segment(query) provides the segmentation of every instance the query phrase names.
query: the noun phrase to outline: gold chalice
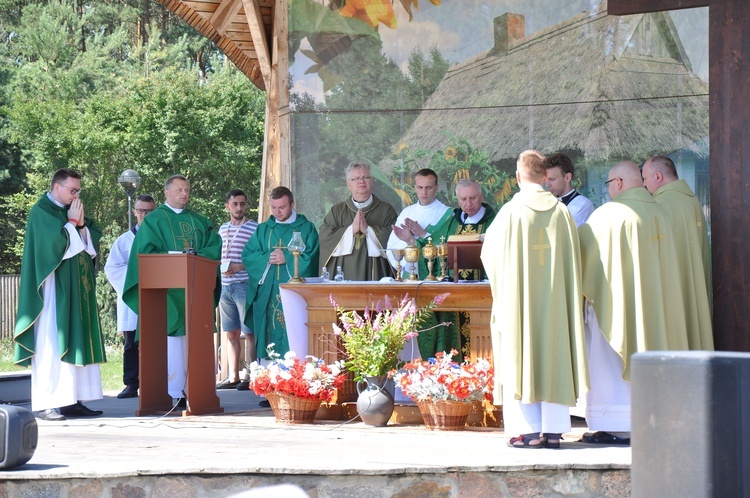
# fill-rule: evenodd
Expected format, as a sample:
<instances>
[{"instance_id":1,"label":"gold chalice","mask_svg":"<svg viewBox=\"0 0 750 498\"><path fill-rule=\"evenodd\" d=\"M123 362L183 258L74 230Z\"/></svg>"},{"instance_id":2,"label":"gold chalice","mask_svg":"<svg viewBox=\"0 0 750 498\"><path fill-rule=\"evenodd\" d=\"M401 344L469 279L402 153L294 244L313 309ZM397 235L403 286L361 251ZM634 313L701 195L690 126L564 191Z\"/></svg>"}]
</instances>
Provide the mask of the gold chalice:
<instances>
[{"instance_id":1,"label":"gold chalice","mask_svg":"<svg viewBox=\"0 0 750 498\"><path fill-rule=\"evenodd\" d=\"M446 273L448 250L448 246L445 240L445 236L441 236L441 242L436 245L437 255L440 261L441 273L437 280L444 281L448 281L449 279Z\"/></svg>"},{"instance_id":2,"label":"gold chalice","mask_svg":"<svg viewBox=\"0 0 750 498\"><path fill-rule=\"evenodd\" d=\"M410 263L409 270L410 274L408 280L413 281L419 280L418 279L415 273L415 268L420 258L420 252L418 248L414 245L410 244L404 250L404 256L407 262Z\"/></svg>"},{"instance_id":3,"label":"gold chalice","mask_svg":"<svg viewBox=\"0 0 750 498\"><path fill-rule=\"evenodd\" d=\"M436 256L436 246L432 242L432 237L428 237L428 242L422 249L422 256L427 260L427 264L428 274L424 281L435 281L436 279L432 273L433 267L433 261Z\"/></svg>"}]
</instances>

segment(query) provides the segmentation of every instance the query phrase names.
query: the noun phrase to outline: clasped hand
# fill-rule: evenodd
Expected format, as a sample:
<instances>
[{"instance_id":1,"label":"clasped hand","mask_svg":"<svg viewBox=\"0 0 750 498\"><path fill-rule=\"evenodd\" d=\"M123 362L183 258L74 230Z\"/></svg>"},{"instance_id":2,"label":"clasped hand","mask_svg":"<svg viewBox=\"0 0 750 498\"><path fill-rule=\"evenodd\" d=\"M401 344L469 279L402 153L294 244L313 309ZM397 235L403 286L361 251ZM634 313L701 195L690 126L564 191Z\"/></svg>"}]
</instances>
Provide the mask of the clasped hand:
<instances>
[{"instance_id":1,"label":"clasped hand","mask_svg":"<svg viewBox=\"0 0 750 498\"><path fill-rule=\"evenodd\" d=\"M359 209L356 214L353 221L352 225L353 233L355 234L360 233L367 234L368 225L365 216L364 212L360 209Z\"/></svg>"},{"instance_id":2,"label":"clasped hand","mask_svg":"<svg viewBox=\"0 0 750 498\"><path fill-rule=\"evenodd\" d=\"M269 264L278 265L286 264L284 253L281 249L275 249L269 256Z\"/></svg>"},{"instance_id":3,"label":"clasped hand","mask_svg":"<svg viewBox=\"0 0 750 498\"><path fill-rule=\"evenodd\" d=\"M68 211L68 217L77 220L80 225L84 222L84 208L82 202L78 197L72 201Z\"/></svg>"}]
</instances>

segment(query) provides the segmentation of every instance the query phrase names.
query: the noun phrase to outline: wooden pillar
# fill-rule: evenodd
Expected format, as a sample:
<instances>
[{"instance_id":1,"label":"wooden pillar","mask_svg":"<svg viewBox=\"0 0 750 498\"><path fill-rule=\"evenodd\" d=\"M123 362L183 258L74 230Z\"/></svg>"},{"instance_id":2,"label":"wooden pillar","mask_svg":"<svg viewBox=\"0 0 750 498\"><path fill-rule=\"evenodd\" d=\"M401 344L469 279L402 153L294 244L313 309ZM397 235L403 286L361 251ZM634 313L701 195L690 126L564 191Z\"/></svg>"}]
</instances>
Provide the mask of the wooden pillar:
<instances>
[{"instance_id":1,"label":"wooden pillar","mask_svg":"<svg viewBox=\"0 0 750 498\"><path fill-rule=\"evenodd\" d=\"M289 109L288 41L288 13L287 0L277 0L274 9L274 26L271 47L271 73L270 84L267 89L266 112L266 120L263 155L263 161L259 208L259 221L264 221L270 213L268 194L272 189L281 185L292 188L291 182L290 122Z\"/></svg>"},{"instance_id":2,"label":"wooden pillar","mask_svg":"<svg viewBox=\"0 0 750 498\"><path fill-rule=\"evenodd\" d=\"M748 0L736 0L711 3L709 11L710 55L709 84L710 108L711 235L712 245L714 299L713 304L715 346L717 350L750 351L750 321L746 315L750 304L750 230L750 119L750 6Z\"/></svg>"}]
</instances>

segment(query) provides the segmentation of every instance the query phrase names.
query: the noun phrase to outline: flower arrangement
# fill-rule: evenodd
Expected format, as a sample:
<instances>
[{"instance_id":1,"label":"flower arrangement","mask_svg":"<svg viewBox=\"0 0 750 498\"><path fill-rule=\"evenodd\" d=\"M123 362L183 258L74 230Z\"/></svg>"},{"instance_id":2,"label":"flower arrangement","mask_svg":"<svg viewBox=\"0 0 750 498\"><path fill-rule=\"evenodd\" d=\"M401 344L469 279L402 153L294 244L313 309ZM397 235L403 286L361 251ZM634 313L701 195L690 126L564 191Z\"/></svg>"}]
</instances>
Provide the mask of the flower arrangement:
<instances>
[{"instance_id":1,"label":"flower arrangement","mask_svg":"<svg viewBox=\"0 0 750 498\"><path fill-rule=\"evenodd\" d=\"M417 308L415 299L406 295L394 306L387 295L382 304L380 300L372 306L367 306L362 315L356 311L348 311L338 306L332 295L330 297L331 304L336 308L342 327L334 323L333 328L335 334L340 337L344 347L345 365L347 369L353 372L357 381L368 377L385 375L398 366L399 354L409 339L417 336L420 331L416 328L425 320L425 314L446 299L449 293L437 295L426 307Z\"/></svg>"},{"instance_id":2,"label":"flower arrangement","mask_svg":"<svg viewBox=\"0 0 750 498\"><path fill-rule=\"evenodd\" d=\"M451 360L458 353L454 349L449 353L440 352L428 360L417 359L404 365L404 371L396 373L393 377L395 382L407 396L418 402L427 400L438 401L454 401L468 403L485 399L492 401L494 370L488 360L480 359L475 363L465 362L461 364Z\"/></svg>"},{"instance_id":3,"label":"flower arrangement","mask_svg":"<svg viewBox=\"0 0 750 498\"><path fill-rule=\"evenodd\" d=\"M273 343L268 345L267 352L271 361L268 366L263 366L257 360L249 365L250 387L256 394L263 395L274 392L281 393L304 399L327 402L331 400L336 389L341 389L346 377L342 360L326 366L322 359L307 355L304 360L297 357L293 351L287 352L282 361L279 354L273 351Z\"/></svg>"}]
</instances>

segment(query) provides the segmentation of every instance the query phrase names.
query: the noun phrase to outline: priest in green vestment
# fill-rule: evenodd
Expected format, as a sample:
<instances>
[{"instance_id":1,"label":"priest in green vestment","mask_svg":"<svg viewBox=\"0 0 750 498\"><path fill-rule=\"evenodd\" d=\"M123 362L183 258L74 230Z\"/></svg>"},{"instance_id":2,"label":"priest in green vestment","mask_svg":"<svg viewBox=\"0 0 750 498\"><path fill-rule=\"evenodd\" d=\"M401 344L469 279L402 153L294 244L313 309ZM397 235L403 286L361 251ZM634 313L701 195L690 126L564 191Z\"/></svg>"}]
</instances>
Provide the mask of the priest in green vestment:
<instances>
[{"instance_id":1,"label":"priest in green vestment","mask_svg":"<svg viewBox=\"0 0 750 498\"><path fill-rule=\"evenodd\" d=\"M447 241L449 236L479 234L485 233L497 214L492 207L485 203L481 186L474 180L462 179L456 185L455 192L459 207L448 211L435 226L431 228L430 235L433 244L439 244L443 238ZM419 349L423 358L432 357L437 352L455 349L459 352L459 360L464 357L470 357L470 349L469 314L464 312L436 312L434 322L431 317L425 324L426 329L438 323L448 323L448 325L421 332L418 337ZM459 268L459 279L480 280L487 277L481 269ZM427 275L427 265L425 259L421 258L418 264L419 278L424 279ZM421 250L429 241L427 237L415 239L417 247Z\"/></svg>"},{"instance_id":2,"label":"priest in green vestment","mask_svg":"<svg viewBox=\"0 0 750 498\"><path fill-rule=\"evenodd\" d=\"M691 350L714 350L711 308L712 295L711 272L711 259L706 220L700 203L691 189L685 181L678 178L677 171L673 161L668 156L654 156L644 164L642 173L644 184L655 200L665 211L672 225L680 273L683 279L681 289L685 307L689 346Z\"/></svg>"},{"instance_id":3,"label":"priest in green vestment","mask_svg":"<svg viewBox=\"0 0 750 498\"><path fill-rule=\"evenodd\" d=\"M209 219L187 208L190 194L190 184L183 175L174 175L166 181L164 190L166 201L145 217L134 239L130 254L123 292L123 300L134 312L138 314L138 254L168 253L172 251L182 252L192 248L198 256L219 261L221 254L222 239L214 230ZM168 336L168 370L169 374L168 391L173 398L183 398L182 393L186 379L185 352L185 289L168 289L167 294L167 328L165 332ZM218 293L220 289L218 282L219 275L217 267L217 286L214 290L214 305L218 304Z\"/></svg>"},{"instance_id":4,"label":"priest in green vestment","mask_svg":"<svg viewBox=\"0 0 750 498\"><path fill-rule=\"evenodd\" d=\"M25 235L17 313L14 336L14 364L32 367L31 392L32 409L41 411L39 417L46 420L63 420L67 417L99 415L103 412L86 408L79 402L103 398L99 365L106 361L104 344L95 297L95 277L93 259L96 255L101 233L91 219L84 216L84 208L79 196L81 189L81 175L75 171L64 168L55 172L51 181L50 191L44 194L31 209Z\"/></svg>"},{"instance_id":5,"label":"priest in green vestment","mask_svg":"<svg viewBox=\"0 0 750 498\"><path fill-rule=\"evenodd\" d=\"M320 242L320 267L326 266L331 276L335 276L337 267L342 267L345 280L356 281L376 281L392 274L391 267L384 250L397 216L395 209L372 194L373 181L369 164L353 162L346 167L346 178L347 186L352 195L343 202L334 205L326 216L319 230Z\"/></svg>"},{"instance_id":6,"label":"priest in green vestment","mask_svg":"<svg viewBox=\"0 0 750 498\"><path fill-rule=\"evenodd\" d=\"M247 286L245 324L255 333L257 358L269 359L267 351L268 344L273 344L273 350L282 356L290 350L278 284L287 283L294 275L294 259L292 253L280 247L290 244L294 232L299 232L306 249L299 255L299 277L312 277L317 274L319 257L319 243L318 234L314 224L303 215L294 211L294 198L292 193L287 187L277 187L270 193L270 205L272 214L267 221L259 224L254 235L247 242L242 253L242 260L249 277ZM307 352L295 351L300 356Z\"/></svg>"},{"instance_id":7,"label":"priest in green vestment","mask_svg":"<svg viewBox=\"0 0 750 498\"><path fill-rule=\"evenodd\" d=\"M681 276L678 269L674 235L668 216L644 188L640 170L634 162L626 161L617 164L610 170L606 184L613 200L596 209L587 222L579 228L583 269L583 292L588 303L586 309L586 329L592 386L587 399L586 419L590 429L595 431L584 436L584 442L629 443L630 419L630 360L633 353L654 350L688 350L684 305L680 294Z\"/></svg>"},{"instance_id":8,"label":"priest in green vestment","mask_svg":"<svg viewBox=\"0 0 750 498\"><path fill-rule=\"evenodd\" d=\"M529 150L519 156L516 175L520 190L500 211L486 233L481 259L490 281L493 303L490 323L495 373L494 403L502 405L506 433L519 436L512 438L508 445L515 447L530 447L543 445L554 448L559 447L561 434L571 429L569 407L575 405L577 397L587 391L589 387L585 351L578 235L574 219L565 206L542 186L546 177L543 154Z\"/></svg>"}]
</instances>

